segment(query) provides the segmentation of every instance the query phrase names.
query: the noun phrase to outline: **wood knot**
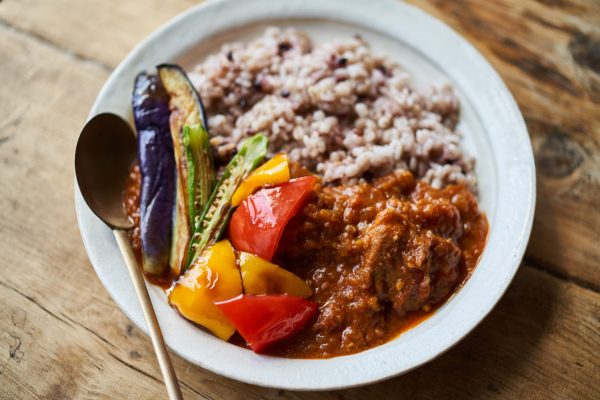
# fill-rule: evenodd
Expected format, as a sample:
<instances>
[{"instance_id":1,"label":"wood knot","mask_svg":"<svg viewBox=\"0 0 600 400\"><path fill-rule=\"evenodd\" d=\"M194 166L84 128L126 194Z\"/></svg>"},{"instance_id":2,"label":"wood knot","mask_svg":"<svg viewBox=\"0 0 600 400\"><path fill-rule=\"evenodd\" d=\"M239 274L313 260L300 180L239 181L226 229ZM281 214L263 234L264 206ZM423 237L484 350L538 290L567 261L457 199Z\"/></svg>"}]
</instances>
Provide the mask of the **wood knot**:
<instances>
[{"instance_id":1,"label":"wood knot","mask_svg":"<svg viewBox=\"0 0 600 400\"><path fill-rule=\"evenodd\" d=\"M9 332L9 334L14 340L14 344L10 344L9 349L9 357L18 363L20 363L24 356L24 352L21 348L22 343L21 340L18 335Z\"/></svg>"},{"instance_id":2,"label":"wood knot","mask_svg":"<svg viewBox=\"0 0 600 400\"><path fill-rule=\"evenodd\" d=\"M27 314L24 310L20 308L15 308L11 314L11 320L14 326L22 329L25 324L27 318ZM13 204L13 207L16 211L17 207L18 206Z\"/></svg>"},{"instance_id":3,"label":"wood knot","mask_svg":"<svg viewBox=\"0 0 600 400\"><path fill-rule=\"evenodd\" d=\"M131 350L129 354L132 359L136 359L136 360L141 358L142 356L138 351L134 350L132 352Z\"/></svg>"},{"instance_id":4,"label":"wood knot","mask_svg":"<svg viewBox=\"0 0 600 400\"><path fill-rule=\"evenodd\" d=\"M584 162L584 153L580 146L563 133L557 132L547 135L538 149L536 156L536 163L541 173L554 178L562 178L570 175Z\"/></svg>"},{"instance_id":5,"label":"wood knot","mask_svg":"<svg viewBox=\"0 0 600 400\"><path fill-rule=\"evenodd\" d=\"M487 389L490 391L497 393L499 392L498 388L492 383L490 383L489 385L488 383Z\"/></svg>"},{"instance_id":6,"label":"wood knot","mask_svg":"<svg viewBox=\"0 0 600 400\"><path fill-rule=\"evenodd\" d=\"M569 49L575 61L580 65L600 74L600 38L595 38L577 31L572 38L569 44Z\"/></svg>"}]
</instances>

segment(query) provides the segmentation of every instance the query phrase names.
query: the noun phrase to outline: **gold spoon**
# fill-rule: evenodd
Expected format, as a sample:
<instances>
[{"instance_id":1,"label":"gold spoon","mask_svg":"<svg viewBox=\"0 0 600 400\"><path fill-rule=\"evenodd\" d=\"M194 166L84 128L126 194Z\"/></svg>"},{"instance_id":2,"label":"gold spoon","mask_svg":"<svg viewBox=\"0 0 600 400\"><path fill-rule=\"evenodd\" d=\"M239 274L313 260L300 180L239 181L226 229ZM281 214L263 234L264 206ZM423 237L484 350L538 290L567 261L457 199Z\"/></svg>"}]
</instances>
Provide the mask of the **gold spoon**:
<instances>
[{"instance_id":1,"label":"gold spoon","mask_svg":"<svg viewBox=\"0 0 600 400\"><path fill-rule=\"evenodd\" d=\"M123 195L128 174L136 155L136 140L133 132L128 123L118 116L110 113L95 115L84 127L78 140L75 157L75 168L78 185L85 201L95 215L112 229L120 250L127 266L148 326L152 343L170 400L182 399L180 388L167 350L155 312L148 293L142 273L139 267L127 236L127 232L133 225L126 214L123 203Z\"/></svg>"}]
</instances>

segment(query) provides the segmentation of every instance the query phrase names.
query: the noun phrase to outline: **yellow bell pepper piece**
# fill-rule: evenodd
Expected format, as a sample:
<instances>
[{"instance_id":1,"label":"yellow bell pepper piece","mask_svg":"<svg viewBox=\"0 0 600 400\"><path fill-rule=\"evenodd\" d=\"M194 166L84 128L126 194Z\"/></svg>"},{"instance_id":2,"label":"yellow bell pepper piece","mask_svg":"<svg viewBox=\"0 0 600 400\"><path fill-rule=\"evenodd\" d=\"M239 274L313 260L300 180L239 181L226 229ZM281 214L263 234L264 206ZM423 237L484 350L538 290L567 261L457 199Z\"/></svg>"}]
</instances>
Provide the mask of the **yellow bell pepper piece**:
<instances>
[{"instance_id":1,"label":"yellow bell pepper piece","mask_svg":"<svg viewBox=\"0 0 600 400\"><path fill-rule=\"evenodd\" d=\"M266 294L287 294L306 298L312 295L312 290L306 282L294 274L253 254L241 252L239 258L243 285L245 294L259 295Z\"/></svg>"},{"instance_id":2,"label":"yellow bell pepper piece","mask_svg":"<svg viewBox=\"0 0 600 400\"><path fill-rule=\"evenodd\" d=\"M280 184L289 181L290 175L286 153L279 153L270 160L252 172L240 185L234 193L232 199L232 206L237 206L243 202L247 197L263 186Z\"/></svg>"},{"instance_id":3,"label":"yellow bell pepper piece","mask_svg":"<svg viewBox=\"0 0 600 400\"><path fill-rule=\"evenodd\" d=\"M229 241L224 240L215 244L204 252L190 267L179 280L169 294L170 303L175 306L184 317L208 329L221 339L227 340L235 333L235 328L214 304L215 301L221 301L233 298L243 293L239 271L236 265L234 250Z\"/></svg>"}]
</instances>

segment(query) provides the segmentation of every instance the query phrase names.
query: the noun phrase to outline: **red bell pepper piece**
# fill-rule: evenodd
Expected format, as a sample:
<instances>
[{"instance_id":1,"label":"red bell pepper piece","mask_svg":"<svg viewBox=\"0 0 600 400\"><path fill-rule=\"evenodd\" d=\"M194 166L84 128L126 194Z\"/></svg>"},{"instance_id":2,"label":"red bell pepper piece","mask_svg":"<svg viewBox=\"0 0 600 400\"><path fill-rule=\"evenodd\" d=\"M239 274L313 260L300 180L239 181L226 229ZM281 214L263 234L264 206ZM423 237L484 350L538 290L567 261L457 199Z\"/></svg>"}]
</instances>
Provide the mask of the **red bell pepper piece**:
<instances>
[{"instance_id":1,"label":"red bell pepper piece","mask_svg":"<svg viewBox=\"0 0 600 400\"><path fill-rule=\"evenodd\" d=\"M266 260L271 260L276 251L285 227L291 218L296 215L313 189L317 179L313 176L305 176L282 184L272 188L264 188L246 198L233 214L229 226L229 236L232 243L237 250L255 254Z\"/></svg>"},{"instance_id":2,"label":"red bell pepper piece","mask_svg":"<svg viewBox=\"0 0 600 400\"><path fill-rule=\"evenodd\" d=\"M259 354L268 346L273 343L290 337L296 333L313 317L317 310L317 303L298 297L286 295L241 295L232 299L214 303L229 320L254 351Z\"/></svg>"}]
</instances>

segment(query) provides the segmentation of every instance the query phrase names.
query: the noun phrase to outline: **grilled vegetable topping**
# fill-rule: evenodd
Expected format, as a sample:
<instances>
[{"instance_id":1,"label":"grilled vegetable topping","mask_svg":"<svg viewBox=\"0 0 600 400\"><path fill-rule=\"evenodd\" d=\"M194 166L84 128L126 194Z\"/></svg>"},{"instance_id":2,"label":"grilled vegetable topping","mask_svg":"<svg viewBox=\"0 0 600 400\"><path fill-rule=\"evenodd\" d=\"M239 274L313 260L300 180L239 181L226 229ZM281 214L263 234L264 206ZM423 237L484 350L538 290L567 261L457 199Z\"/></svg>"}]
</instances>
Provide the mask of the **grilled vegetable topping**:
<instances>
[{"instance_id":1,"label":"grilled vegetable topping","mask_svg":"<svg viewBox=\"0 0 600 400\"><path fill-rule=\"evenodd\" d=\"M274 186L289 181L290 177L290 173L288 165L287 156L284 152L276 155L249 175L242 183L233 195L232 202L232 206L237 206L246 198L260 188L266 186Z\"/></svg>"},{"instance_id":2,"label":"grilled vegetable topping","mask_svg":"<svg viewBox=\"0 0 600 400\"><path fill-rule=\"evenodd\" d=\"M206 130L199 124L193 125L185 125L183 129L183 140L186 156L188 178L187 187L189 198L189 208L190 220L194 226L200 217L204 208L207 204L214 186L215 174L210 153L209 136Z\"/></svg>"},{"instance_id":3,"label":"grilled vegetable topping","mask_svg":"<svg viewBox=\"0 0 600 400\"><path fill-rule=\"evenodd\" d=\"M258 353L262 352L273 343L283 340L292 336L302 329L306 324L317 312L317 303L298 297L286 295L263 295L259 296L249 295L242 295L228 300L214 303L230 321L252 349Z\"/></svg>"},{"instance_id":4,"label":"grilled vegetable topping","mask_svg":"<svg viewBox=\"0 0 600 400\"><path fill-rule=\"evenodd\" d=\"M289 220L298 213L315 186L317 179L312 175L295 179L272 188L264 188L246 198L233 214L229 228L229 236L232 243L237 250L251 253L257 255L266 260L271 260L276 252L280 239Z\"/></svg>"},{"instance_id":5,"label":"grilled vegetable topping","mask_svg":"<svg viewBox=\"0 0 600 400\"><path fill-rule=\"evenodd\" d=\"M270 294L287 294L306 298L312 295L312 290L306 282L294 274L280 267L252 254L244 252L239 252L239 263L241 272L243 288L245 294L257 295Z\"/></svg>"},{"instance_id":6,"label":"grilled vegetable topping","mask_svg":"<svg viewBox=\"0 0 600 400\"><path fill-rule=\"evenodd\" d=\"M186 124L196 124L201 123L206 130L207 128L207 120L203 104L199 95L191 83L185 72L180 66L171 64L162 64L157 67L158 74L164 87L171 98L170 105L172 109L177 109L181 114L182 123L180 129Z\"/></svg>"},{"instance_id":7,"label":"grilled vegetable topping","mask_svg":"<svg viewBox=\"0 0 600 400\"><path fill-rule=\"evenodd\" d=\"M242 294L242 289L239 271L236 265L234 252L232 246L226 239L210 247L189 269L178 281L169 294L169 302L175 306L184 317L207 328L220 338L227 341L236 329L212 302L216 301L225 300Z\"/></svg>"},{"instance_id":8,"label":"grilled vegetable topping","mask_svg":"<svg viewBox=\"0 0 600 400\"><path fill-rule=\"evenodd\" d=\"M194 228L194 232L191 240L188 261L188 266L209 246L218 240L226 228L232 210L231 201L233 194L240 184L263 159L267 152L268 140L265 136L258 134L247 139L243 142L239 151L232 159L225 169L223 174L212 193L208 203Z\"/></svg>"},{"instance_id":9,"label":"grilled vegetable topping","mask_svg":"<svg viewBox=\"0 0 600 400\"><path fill-rule=\"evenodd\" d=\"M171 220L175 198L175 162L173 152L172 141L169 131L169 97L156 76L140 73L135 80L132 104L135 124L138 134L138 156L141 174L140 225L143 270L148 274L161 275L168 268L171 242L172 226Z\"/></svg>"},{"instance_id":10,"label":"grilled vegetable topping","mask_svg":"<svg viewBox=\"0 0 600 400\"><path fill-rule=\"evenodd\" d=\"M158 74L163 85L170 98L169 104L171 109L170 122L170 128L177 171L176 194L176 206L174 216L174 224L170 263L172 272L176 275L180 274L181 267L185 265L188 258L187 252L192 231L191 210L193 206L190 202L190 194L188 188L188 165L183 137L183 125L193 125L202 124L206 130L206 118L203 105L199 96L192 85L183 69L177 65L163 64L157 67Z\"/></svg>"}]
</instances>

